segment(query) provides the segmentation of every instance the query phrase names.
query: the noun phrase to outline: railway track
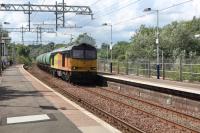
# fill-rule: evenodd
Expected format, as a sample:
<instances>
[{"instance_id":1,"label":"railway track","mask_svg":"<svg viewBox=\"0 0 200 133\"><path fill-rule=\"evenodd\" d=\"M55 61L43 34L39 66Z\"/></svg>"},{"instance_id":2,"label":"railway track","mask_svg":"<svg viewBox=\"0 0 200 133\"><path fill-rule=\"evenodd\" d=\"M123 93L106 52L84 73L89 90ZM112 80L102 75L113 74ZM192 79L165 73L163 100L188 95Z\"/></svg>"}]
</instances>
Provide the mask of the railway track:
<instances>
[{"instance_id":1,"label":"railway track","mask_svg":"<svg viewBox=\"0 0 200 133\"><path fill-rule=\"evenodd\" d=\"M68 98L74 101L80 105L80 104L85 108L103 119L120 130L121 131L125 133L146 133L146 132L132 125L131 125L125 121L103 110L102 109L95 106L90 103L82 98L81 98L74 94L66 90L66 86L63 86L63 82L65 82L60 80L61 79L57 79L53 81L51 78L47 77L44 78L43 76L42 78L39 76L41 75L36 72L30 72L35 76L37 76L37 78L49 85L51 88ZM73 89L77 88L77 85L76 87L71 85L72 84L68 84L68 87L73 87ZM47 74L46 72L45 74Z\"/></svg>"},{"instance_id":2,"label":"railway track","mask_svg":"<svg viewBox=\"0 0 200 133\"><path fill-rule=\"evenodd\" d=\"M177 124L193 131L200 132L200 119L189 115L188 114L184 114L180 112L161 106L157 104L145 101L138 98L133 97L122 94L105 88L101 88L99 89L86 89L89 91L93 93L98 93L98 95L102 95L113 99L123 103L131 106L142 110L146 112L154 115L158 117L169 121L175 124ZM110 95L111 94L113 95Z\"/></svg>"},{"instance_id":3,"label":"railway track","mask_svg":"<svg viewBox=\"0 0 200 133\"><path fill-rule=\"evenodd\" d=\"M67 91L65 91L67 90L59 87L60 86L55 85L53 89L65 96L71 99L77 103L80 104L86 108L90 111L94 113L102 118L104 118L104 120L110 123L122 131L126 133L126 132L128 133L132 132L130 133L147 133L143 131L132 125L131 125L128 123L122 120L107 112L93 105L85 100L84 100L81 98Z\"/></svg>"},{"instance_id":4,"label":"railway track","mask_svg":"<svg viewBox=\"0 0 200 133\"><path fill-rule=\"evenodd\" d=\"M111 90L130 97L134 97L134 98L149 102L150 103L157 104L155 105L161 106L170 110L177 112L181 114L185 114L186 116L190 116L196 118L200 120L199 103L200 102L188 99L162 93L151 91L146 90L142 88L132 86L128 85L123 85L116 82L108 82L109 86L109 90Z\"/></svg>"},{"instance_id":5,"label":"railway track","mask_svg":"<svg viewBox=\"0 0 200 133\"><path fill-rule=\"evenodd\" d=\"M96 87L94 92L94 87L88 87L91 89L86 89L86 87L75 86L67 83L59 79L53 78L48 74L46 72L41 79L41 73L37 74L33 74L38 77L57 91L61 93L67 97L80 104L90 111L104 119L104 120L108 122L119 129L123 132L138 132L142 133L147 132L159 132L157 133L166 132L184 132L189 133L198 132L198 130L192 128L170 120L164 118L152 113L151 111L144 110L144 108L142 108L134 107L131 103L127 96L123 96L109 90L105 90L99 89ZM109 93L107 92L112 93L111 97L105 94ZM45 74L48 77L44 77ZM114 98L118 97L118 99Z\"/></svg>"},{"instance_id":6,"label":"railway track","mask_svg":"<svg viewBox=\"0 0 200 133\"><path fill-rule=\"evenodd\" d=\"M163 123L164 121L164 125L166 125L170 123L171 125L175 125L174 128L178 128L178 130L182 130L182 132L198 132L190 128L186 127L183 126L173 122L167 120L163 118L161 118L148 112L146 112L137 108L135 108L129 105L123 103L119 103L119 101L115 100L114 100L111 98L107 97L102 94L98 93L93 90L89 89L85 89L88 87L73 86L71 84L70 86L74 88L72 89L77 89L78 87L79 91L81 89L90 93L91 95L91 93L97 96L97 95L102 98L107 99L109 101L113 101L116 103L114 104L119 104L118 108L121 104L122 105L124 109L125 108L127 107L133 110L134 109L138 111L136 112L140 112L139 114L141 115L145 113L147 115L153 116L150 118L155 117L157 117L162 120ZM83 97L83 99L81 98L80 100L80 97L78 101L80 102L83 101L81 102L85 101ZM63 86L61 87L65 89L62 90L65 90L67 93L67 88L66 90L65 86ZM144 119L147 119L148 116L145 116ZM119 115L118 117L115 118L119 119ZM59 82L56 83L60 84ZM159 124L157 122L158 126ZM97 89L96 87L95 90ZM157 121L160 122L162 121ZM154 123L155 124L156 126L156 123ZM166 132L168 131L163 131ZM92 89L94 89L93 87Z\"/></svg>"},{"instance_id":7,"label":"railway track","mask_svg":"<svg viewBox=\"0 0 200 133\"><path fill-rule=\"evenodd\" d=\"M150 114L152 113L144 112L144 111L137 108L132 108L134 107L125 104L116 100L114 100L112 99L95 92L91 90L87 89L85 89L85 87L76 86L72 86L75 87L72 89L77 89L78 87L79 91L81 89L85 91L87 91L91 94L94 94L97 98L97 94L100 97L105 99L109 101L114 101L114 104L117 105L119 106L117 107L123 106L121 107L125 109L123 110L127 110L125 108L129 109L129 111L131 111L135 110L135 112L137 112L140 116L144 115L146 116L143 116L143 119L157 119L156 117L157 117L157 116ZM157 120L157 123L155 123L155 120L153 124L156 125L161 125L158 123L163 123L163 125L168 126L172 128L176 128L175 129L171 129L171 132L176 132L180 131L185 133L186 132L190 133L189 132L193 133L197 132L193 130L186 127L184 127L182 126L167 120L161 118L159 118L159 120ZM83 98L78 97L79 99L77 100L79 103L87 101ZM63 87L62 91L66 91L63 93L68 93L70 92L66 92L68 91ZM118 117L114 117L119 120L124 118L120 118L120 116L116 116ZM152 132L156 131L157 129L154 128ZM169 130L169 129L168 127L168 131L161 131L164 132L168 132ZM126 122L128 125L132 125L130 124L129 124ZM144 131L140 130L142 132L146 132ZM101 109L100 109L100 110L104 111ZM135 127L135 128L139 129L136 127ZM175 130L179 129L178 130L178 131ZM127 131L130 132L130 131L131 130ZM90 102L85 102L88 103ZM147 127L149 126L144 126ZM149 128L148 130L150 131ZM158 128L157 126L156 128ZM135 132L134 130L133 132ZM147 132L149 131L145 131ZM161 119L161 122L160 120Z\"/></svg>"}]
</instances>

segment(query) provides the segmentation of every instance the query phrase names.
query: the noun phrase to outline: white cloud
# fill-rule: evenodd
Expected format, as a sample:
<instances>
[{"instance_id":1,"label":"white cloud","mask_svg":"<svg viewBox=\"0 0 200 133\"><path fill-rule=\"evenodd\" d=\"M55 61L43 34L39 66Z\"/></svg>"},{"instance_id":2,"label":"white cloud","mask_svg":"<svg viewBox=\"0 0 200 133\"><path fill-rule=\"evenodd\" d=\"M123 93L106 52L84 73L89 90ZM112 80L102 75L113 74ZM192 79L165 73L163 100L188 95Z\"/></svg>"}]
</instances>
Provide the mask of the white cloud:
<instances>
[{"instance_id":1,"label":"white cloud","mask_svg":"<svg viewBox=\"0 0 200 133\"><path fill-rule=\"evenodd\" d=\"M188 2L184 4L170 8L170 9L160 12L160 17L161 25L164 25L173 21L188 20L190 20L194 17L192 16L200 17L200 8L199 10L200 5L200 1L198 0L193 0L190 2ZM161 0L155 0L154 8L161 9L172 6L173 5L177 5L175 4L185 2L188 0L165 0L159 1Z\"/></svg>"}]
</instances>

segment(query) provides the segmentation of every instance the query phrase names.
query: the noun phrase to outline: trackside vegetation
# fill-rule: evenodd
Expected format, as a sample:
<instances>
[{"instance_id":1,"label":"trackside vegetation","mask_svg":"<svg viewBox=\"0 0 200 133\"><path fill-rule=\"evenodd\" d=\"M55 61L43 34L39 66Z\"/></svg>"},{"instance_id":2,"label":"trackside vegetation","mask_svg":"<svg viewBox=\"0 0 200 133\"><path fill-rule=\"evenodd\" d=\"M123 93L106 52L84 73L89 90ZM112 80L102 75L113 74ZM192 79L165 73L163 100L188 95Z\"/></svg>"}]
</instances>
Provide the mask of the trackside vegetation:
<instances>
[{"instance_id":1,"label":"trackside vegetation","mask_svg":"<svg viewBox=\"0 0 200 133\"><path fill-rule=\"evenodd\" d=\"M194 75L190 73L191 69L191 66L186 64L200 64L200 39L194 37L196 34L200 34L200 18L193 17L193 19L189 21L175 21L169 24L159 28L160 50L160 56L163 52L163 57L165 61L171 63L165 68L169 70L166 75L173 79L179 79L179 70L180 62L186 65L181 70L189 73L182 73L185 75L184 79L189 80L196 80L200 81L200 76L195 77ZM156 63L156 42L155 44L156 36L156 27L148 27L142 24L135 33L130 39L129 41L120 41L114 44L112 51L113 62L125 62L130 61L135 63L128 66L130 67L134 65L136 69L140 65L143 67L145 65L141 62L147 62ZM15 44L17 62L22 63L29 65L34 62L37 56L44 53L52 51L54 49L62 47L67 44L59 44L51 45L53 44L41 45L42 44L36 45L27 45ZM98 49L98 59L102 60L110 59L111 55L109 50L109 52L106 51L109 49L109 44L104 43L95 45L100 46ZM200 65L195 65L192 69L196 73L200 73ZM119 65L124 69L128 63L123 63ZM137 62L141 63L140 64L138 66ZM73 41L78 41L78 37L77 39ZM69 44L66 45L72 45L69 42ZM155 73L153 70L151 73ZM174 73L170 71L176 71ZM150 66L153 68L155 66Z\"/></svg>"}]
</instances>

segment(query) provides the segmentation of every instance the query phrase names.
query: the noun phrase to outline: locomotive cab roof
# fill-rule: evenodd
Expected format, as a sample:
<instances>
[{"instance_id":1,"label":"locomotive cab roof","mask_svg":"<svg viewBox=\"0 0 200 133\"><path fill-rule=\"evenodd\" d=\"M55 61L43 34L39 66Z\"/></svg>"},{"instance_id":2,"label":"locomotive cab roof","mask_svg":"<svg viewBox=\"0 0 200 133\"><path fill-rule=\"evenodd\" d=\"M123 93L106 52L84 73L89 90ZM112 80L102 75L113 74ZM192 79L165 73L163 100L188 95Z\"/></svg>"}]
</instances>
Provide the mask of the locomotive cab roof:
<instances>
[{"instance_id":1,"label":"locomotive cab roof","mask_svg":"<svg viewBox=\"0 0 200 133\"><path fill-rule=\"evenodd\" d=\"M64 53L72 50L78 48L82 48L86 46L87 47L90 49L96 49L95 46L94 46L90 44L83 43L79 44L78 43L74 43L73 45L65 47L60 48L55 50L51 52L51 54L62 53Z\"/></svg>"}]
</instances>

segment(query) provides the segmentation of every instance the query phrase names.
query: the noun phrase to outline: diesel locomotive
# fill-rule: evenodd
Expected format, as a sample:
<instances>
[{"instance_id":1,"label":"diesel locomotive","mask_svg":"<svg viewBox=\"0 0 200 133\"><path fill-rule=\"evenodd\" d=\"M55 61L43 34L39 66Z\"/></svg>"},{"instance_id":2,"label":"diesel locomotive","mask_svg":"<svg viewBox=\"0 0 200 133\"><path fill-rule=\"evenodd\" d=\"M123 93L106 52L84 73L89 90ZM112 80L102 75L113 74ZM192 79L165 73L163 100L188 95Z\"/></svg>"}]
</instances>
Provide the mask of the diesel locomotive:
<instances>
[{"instance_id":1,"label":"diesel locomotive","mask_svg":"<svg viewBox=\"0 0 200 133\"><path fill-rule=\"evenodd\" d=\"M51 73L55 76L61 77L63 79L70 82L83 82L87 81L92 82L90 81L95 81L97 76L97 50L95 46L95 42L93 38L88 36L89 35L83 35L81 38L69 46L63 47L47 53L45 53L41 55L36 58L37 65L42 69L47 71Z\"/></svg>"}]
</instances>

